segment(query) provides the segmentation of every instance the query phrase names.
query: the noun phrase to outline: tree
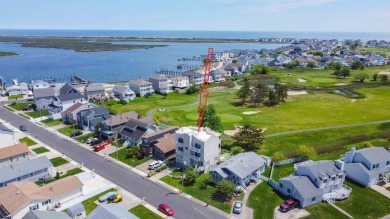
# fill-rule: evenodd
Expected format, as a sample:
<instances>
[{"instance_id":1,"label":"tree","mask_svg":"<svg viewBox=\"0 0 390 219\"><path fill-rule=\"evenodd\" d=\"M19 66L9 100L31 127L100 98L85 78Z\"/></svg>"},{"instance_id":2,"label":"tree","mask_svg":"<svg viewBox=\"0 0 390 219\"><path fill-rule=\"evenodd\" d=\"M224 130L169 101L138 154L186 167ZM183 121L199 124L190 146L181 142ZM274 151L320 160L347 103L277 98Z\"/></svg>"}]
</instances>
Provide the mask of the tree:
<instances>
[{"instance_id":1,"label":"tree","mask_svg":"<svg viewBox=\"0 0 390 219\"><path fill-rule=\"evenodd\" d=\"M365 68L364 64L360 61L354 61L352 64L351 69L356 70L360 69L361 70Z\"/></svg>"},{"instance_id":2,"label":"tree","mask_svg":"<svg viewBox=\"0 0 390 219\"><path fill-rule=\"evenodd\" d=\"M357 47L357 44L354 43L350 45L350 47L354 52Z\"/></svg>"},{"instance_id":3,"label":"tree","mask_svg":"<svg viewBox=\"0 0 390 219\"><path fill-rule=\"evenodd\" d=\"M328 64L329 69L336 70L341 70L342 66L342 63L340 62L332 62Z\"/></svg>"},{"instance_id":4,"label":"tree","mask_svg":"<svg viewBox=\"0 0 390 219\"><path fill-rule=\"evenodd\" d=\"M239 89L237 93L237 97L241 99L242 104L245 104L246 100L251 97L253 92L250 87L250 82L246 77L244 80L244 85Z\"/></svg>"},{"instance_id":5,"label":"tree","mask_svg":"<svg viewBox=\"0 0 390 219\"><path fill-rule=\"evenodd\" d=\"M384 82L388 80L388 76L386 75L380 75L379 77L382 82Z\"/></svg>"},{"instance_id":6,"label":"tree","mask_svg":"<svg viewBox=\"0 0 390 219\"><path fill-rule=\"evenodd\" d=\"M127 156L128 158L132 158L139 157L140 155L140 148L137 146L132 146L134 147L130 147L128 151Z\"/></svg>"},{"instance_id":7,"label":"tree","mask_svg":"<svg viewBox=\"0 0 390 219\"><path fill-rule=\"evenodd\" d=\"M323 56L323 52L319 51L314 51L312 54L316 56L324 57Z\"/></svg>"},{"instance_id":8,"label":"tree","mask_svg":"<svg viewBox=\"0 0 390 219\"><path fill-rule=\"evenodd\" d=\"M288 95L288 89L287 85L281 84L276 84L275 88L275 92L277 101L283 101L284 103L284 99L286 99Z\"/></svg>"},{"instance_id":9,"label":"tree","mask_svg":"<svg viewBox=\"0 0 390 219\"><path fill-rule=\"evenodd\" d=\"M277 96L275 91L271 89L270 89L268 93L268 105L272 106L277 104Z\"/></svg>"},{"instance_id":10,"label":"tree","mask_svg":"<svg viewBox=\"0 0 390 219\"><path fill-rule=\"evenodd\" d=\"M284 64L284 68L285 67L289 69L292 69L297 67L298 65L299 67L299 61L295 60L296 61L292 61L286 64Z\"/></svg>"},{"instance_id":11,"label":"tree","mask_svg":"<svg viewBox=\"0 0 390 219\"><path fill-rule=\"evenodd\" d=\"M378 73L374 73L373 76L373 81L377 81L378 77Z\"/></svg>"},{"instance_id":12,"label":"tree","mask_svg":"<svg viewBox=\"0 0 390 219\"><path fill-rule=\"evenodd\" d=\"M202 127L208 127L213 130L221 133L222 131L223 133L223 126L221 120L221 119L216 113L216 111L213 105L207 105L203 118L202 123Z\"/></svg>"},{"instance_id":13,"label":"tree","mask_svg":"<svg viewBox=\"0 0 390 219\"><path fill-rule=\"evenodd\" d=\"M232 60L233 65L234 64L237 63L237 60Z\"/></svg>"},{"instance_id":14,"label":"tree","mask_svg":"<svg viewBox=\"0 0 390 219\"><path fill-rule=\"evenodd\" d=\"M94 131L94 135L95 137L100 136L100 130L102 126L102 123L100 122L99 121L95 127Z\"/></svg>"},{"instance_id":15,"label":"tree","mask_svg":"<svg viewBox=\"0 0 390 219\"><path fill-rule=\"evenodd\" d=\"M266 66L262 66L262 68L260 72L262 74L266 74L270 73L271 70L270 67Z\"/></svg>"},{"instance_id":16,"label":"tree","mask_svg":"<svg viewBox=\"0 0 390 219\"><path fill-rule=\"evenodd\" d=\"M311 68L315 68L316 66L316 62L314 61L309 61L307 67Z\"/></svg>"},{"instance_id":17,"label":"tree","mask_svg":"<svg viewBox=\"0 0 390 219\"><path fill-rule=\"evenodd\" d=\"M256 75L261 74L262 66L257 64L253 66L253 70L252 74Z\"/></svg>"},{"instance_id":18,"label":"tree","mask_svg":"<svg viewBox=\"0 0 390 219\"><path fill-rule=\"evenodd\" d=\"M211 177L210 174L206 174L203 179L200 183L200 188L205 189L207 188L210 182Z\"/></svg>"},{"instance_id":19,"label":"tree","mask_svg":"<svg viewBox=\"0 0 390 219\"><path fill-rule=\"evenodd\" d=\"M344 78L345 80L345 77L350 76L350 69L347 67L342 68L344 69L339 70L335 70L335 72L331 75L335 75L338 78Z\"/></svg>"},{"instance_id":20,"label":"tree","mask_svg":"<svg viewBox=\"0 0 390 219\"><path fill-rule=\"evenodd\" d=\"M268 92L268 88L265 84L261 83L260 83L255 87L253 95L253 99L252 99L254 104L258 103L256 104L260 105L259 104L264 102L265 98L266 97Z\"/></svg>"},{"instance_id":21,"label":"tree","mask_svg":"<svg viewBox=\"0 0 390 219\"><path fill-rule=\"evenodd\" d=\"M281 152L278 151L278 152L273 153L272 157L272 161L276 162L279 161L285 160L287 159L286 155Z\"/></svg>"},{"instance_id":22,"label":"tree","mask_svg":"<svg viewBox=\"0 0 390 219\"><path fill-rule=\"evenodd\" d=\"M240 146L236 146L232 148L231 149L230 151L233 156L237 154L239 154L243 152L244 151Z\"/></svg>"},{"instance_id":23,"label":"tree","mask_svg":"<svg viewBox=\"0 0 390 219\"><path fill-rule=\"evenodd\" d=\"M362 72L360 73L358 73L355 77L356 81L357 79L358 81L363 83L365 79L369 77L370 76L366 73Z\"/></svg>"},{"instance_id":24,"label":"tree","mask_svg":"<svg viewBox=\"0 0 390 219\"><path fill-rule=\"evenodd\" d=\"M226 201L230 201L234 192L236 188L236 184L233 181L224 179L224 180L219 181L216 186L215 196L219 198L218 199L224 202Z\"/></svg>"},{"instance_id":25,"label":"tree","mask_svg":"<svg viewBox=\"0 0 390 219\"><path fill-rule=\"evenodd\" d=\"M196 182L196 178L197 178L199 174L193 167L188 167L190 168L185 169L184 173L185 175L184 179L183 179L185 184L188 185L192 185Z\"/></svg>"},{"instance_id":26,"label":"tree","mask_svg":"<svg viewBox=\"0 0 390 219\"><path fill-rule=\"evenodd\" d=\"M194 94L192 93L197 93L199 91L199 87L197 85L193 84L193 85L189 87L186 91L186 94L189 95Z\"/></svg>"},{"instance_id":27,"label":"tree","mask_svg":"<svg viewBox=\"0 0 390 219\"><path fill-rule=\"evenodd\" d=\"M264 138L262 129L257 128L248 124L245 125L239 128L238 132L233 136L233 140L235 140L234 146L235 145L239 146L242 148L247 151L254 151L260 149L261 146L263 142Z\"/></svg>"},{"instance_id":28,"label":"tree","mask_svg":"<svg viewBox=\"0 0 390 219\"><path fill-rule=\"evenodd\" d=\"M297 150L297 155L302 159L316 159L316 158L318 155L314 148L313 147L309 147L305 145L300 145Z\"/></svg>"}]
</instances>

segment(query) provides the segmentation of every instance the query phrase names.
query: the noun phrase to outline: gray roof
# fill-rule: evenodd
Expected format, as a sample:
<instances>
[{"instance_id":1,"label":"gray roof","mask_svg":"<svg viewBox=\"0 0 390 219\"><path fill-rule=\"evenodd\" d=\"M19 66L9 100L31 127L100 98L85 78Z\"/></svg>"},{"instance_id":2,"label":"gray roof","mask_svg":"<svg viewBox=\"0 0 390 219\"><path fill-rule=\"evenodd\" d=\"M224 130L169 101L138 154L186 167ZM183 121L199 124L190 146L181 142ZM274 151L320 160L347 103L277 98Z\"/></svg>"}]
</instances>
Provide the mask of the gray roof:
<instances>
[{"instance_id":1,"label":"gray roof","mask_svg":"<svg viewBox=\"0 0 390 219\"><path fill-rule=\"evenodd\" d=\"M129 84L133 84L144 85L150 85L151 83L150 82L143 79L135 79L137 80L133 80L129 81Z\"/></svg>"},{"instance_id":2,"label":"gray roof","mask_svg":"<svg viewBox=\"0 0 390 219\"><path fill-rule=\"evenodd\" d=\"M129 88L129 86L121 85L116 85L113 89L112 91L115 92L119 93L123 93L127 91L131 93L135 93L134 91Z\"/></svg>"},{"instance_id":3,"label":"gray roof","mask_svg":"<svg viewBox=\"0 0 390 219\"><path fill-rule=\"evenodd\" d=\"M88 85L85 89L87 92L98 91L103 91L103 93L105 89L103 85L101 84L92 84Z\"/></svg>"},{"instance_id":4,"label":"gray roof","mask_svg":"<svg viewBox=\"0 0 390 219\"><path fill-rule=\"evenodd\" d=\"M241 153L234 156L230 158L221 164L213 168L211 171L215 171L218 173L223 177L227 177L229 175L229 171L241 178L244 178L252 173L258 169L262 166L266 165L266 161L260 156L253 152L247 152L245 153Z\"/></svg>"},{"instance_id":5,"label":"gray roof","mask_svg":"<svg viewBox=\"0 0 390 219\"><path fill-rule=\"evenodd\" d=\"M158 75L154 75L150 77L150 79L154 79L159 80L165 79L166 81L167 77L165 75L161 74L156 74Z\"/></svg>"},{"instance_id":6,"label":"gray roof","mask_svg":"<svg viewBox=\"0 0 390 219\"><path fill-rule=\"evenodd\" d=\"M100 117L95 118L90 120L90 123L91 125L96 127L99 122L101 122L101 123L107 119L108 119L112 116L108 114L107 116L104 115Z\"/></svg>"},{"instance_id":7,"label":"gray roof","mask_svg":"<svg viewBox=\"0 0 390 219\"><path fill-rule=\"evenodd\" d=\"M317 188L307 176L288 176L290 177L281 178L280 181L290 181L291 183L295 188L301 195L303 199L308 199L319 196L323 195L324 193L321 189Z\"/></svg>"},{"instance_id":8,"label":"gray roof","mask_svg":"<svg viewBox=\"0 0 390 219\"><path fill-rule=\"evenodd\" d=\"M5 132L11 132L12 134L13 131L4 125L0 123L0 130L4 131Z\"/></svg>"},{"instance_id":9,"label":"gray roof","mask_svg":"<svg viewBox=\"0 0 390 219\"><path fill-rule=\"evenodd\" d=\"M347 169L351 169L352 170L356 168L360 169L361 170L371 177L372 176L376 176L382 174L380 173L385 173L390 171L390 167L383 167L371 169L371 170L367 168L364 164L360 163L346 163L345 165L345 169L347 173Z\"/></svg>"},{"instance_id":10,"label":"gray roof","mask_svg":"<svg viewBox=\"0 0 390 219\"><path fill-rule=\"evenodd\" d=\"M382 147L374 147L370 148L366 148L358 150L356 150L355 155L355 157L359 154L373 164L382 163L388 161L390 161L390 154L387 150Z\"/></svg>"},{"instance_id":11,"label":"gray roof","mask_svg":"<svg viewBox=\"0 0 390 219\"><path fill-rule=\"evenodd\" d=\"M117 204L101 204L86 217L86 219L135 219L139 219L139 218L126 210L122 208Z\"/></svg>"},{"instance_id":12,"label":"gray roof","mask_svg":"<svg viewBox=\"0 0 390 219\"><path fill-rule=\"evenodd\" d=\"M81 111L80 111L82 116L87 117L92 114L94 114L94 117L100 116L102 115L109 114L108 110L104 107L103 106L99 106L99 107L90 108L86 109L84 109Z\"/></svg>"},{"instance_id":13,"label":"gray roof","mask_svg":"<svg viewBox=\"0 0 390 219\"><path fill-rule=\"evenodd\" d=\"M129 119L129 120L124 126L124 127L120 133L122 135L130 138L133 139L137 142L141 139L141 137L145 135L147 131L149 124L144 122L137 119Z\"/></svg>"},{"instance_id":14,"label":"gray roof","mask_svg":"<svg viewBox=\"0 0 390 219\"><path fill-rule=\"evenodd\" d=\"M71 219L71 217L69 216L64 212L51 211L37 210L30 211L21 219L54 219L52 218L59 219Z\"/></svg>"},{"instance_id":15,"label":"gray roof","mask_svg":"<svg viewBox=\"0 0 390 219\"><path fill-rule=\"evenodd\" d=\"M84 97L81 93L77 92L75 93L59 94L61 95L57 96L57 100L58 99L63 102L66 101L79 99L83 99Z\"/></svg>"},{"instance_id":16,"label":"gray roof","mask_svg":"<svg viewBox=\"0 0 390 219\"><path fill-rule=\"evenodd\" d=\"M329 171L332 172L337 175L341 173L343 173L343 171L339 170L335 165L334 161L326 160L322 160L320 161L315 162L313 161L308 161L297 164L298 168L307 168L309 172L311 172L313 175L318 177L322 179L325 175L329 175L328 173Z\"/></svg>"},{"instance_id":17,"label":"gray roof","mask_svg":"<svg viewBox=\"0 0 390 219\"><path fill-rule=\"evenodd\" d=\"M76 204L72 206L67 209L67 214L73 217L74 216L75 216L81 213L85 212L85 209L83 204L79 203Z\"/></svg>"},{"instance_id":18,"label":"gray roof","mask_svg":"<svg viewBox=\"0 0 390 219\"><path fill-rule=\"evenodd\" d=\"M204 76L200 73L193 71L187 71L182 73L183 76L196 77L200 77Z\"/></svg>"},{"instance_id":19,"label":"gray roof","mask_svg":"<svg viewBox=\"0 0 390 219\"><path fill-rule=\"evenodd\" d=\"M75 89L70 85L67 83L65 84L61 87L59 91L60 91L60 94L66 94L72 91L72 90L76 91L76 89Z\"/></svg>"},{"instance_id":20,"label":"gray roof","mask_svg":"<svg viewBox=\"0 0 390 219\"><path fill-rule=\"evenodd\" d=\"M53 97L55 96L55 89L51 87L48 88L36 89L33 91L33 94L34 98Z\"/></svg>"},{"instance_id":21,"label":"gray roof","mask_svg":"<svg viewBox=\"0 0 390 219\"><path fill-rule=\"evenodd\" d=\"M46 156L41 156L43 157L40 157L25 161L21 163L13 164L13 165L9 167L5 167L0 169L0 182L5 182L27 174L53 166L52 164Z\"/></svg>"}]
</instances>

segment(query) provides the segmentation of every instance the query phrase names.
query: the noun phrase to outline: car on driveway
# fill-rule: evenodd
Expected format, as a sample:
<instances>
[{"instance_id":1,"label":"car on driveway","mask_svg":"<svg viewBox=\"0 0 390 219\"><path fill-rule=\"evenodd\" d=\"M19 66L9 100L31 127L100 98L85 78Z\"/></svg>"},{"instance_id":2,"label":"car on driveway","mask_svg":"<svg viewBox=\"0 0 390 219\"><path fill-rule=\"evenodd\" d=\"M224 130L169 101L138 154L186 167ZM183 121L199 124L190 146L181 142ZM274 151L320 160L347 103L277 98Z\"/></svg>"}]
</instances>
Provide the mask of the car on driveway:
<instances>
[{"instance_id":1,"label":"car on driveway","mask_svg":"<svg viewBox=\"0 0 390 219\"><path fill-rule=\"evenodd\" d=\"M241 201L235 201L233 207L233 213L240 214L242 210L243 206L243 202Z\"/></svg>"},{"instance_id":2,"label":"car on driveway","mask_svg":"<svg viewBox=\"0 0 390 219\"><path fill-rule=\"evenodd\" d=\"M154 161L150 163L149 162L148 168L149 170L153 170L161 166L163 163L162 161Z\"/></svg>"},{"instance_id":3,"label":"car on driveway","mask_svg":"<svg viewBox=\"0 0 390 219\"><path fill-rule=\"evenodd\" d=\"M71 138L82 135L84 133L81 131L76 131L70 134L70 136Z\"/></svg>"},{"instance_id":4,"label":"car on driveway","mask_svg":"<svg viewBox=\"0 0 390 219\"><path fill-rule=\"evenodd\" d=\"M27 131L27 128L23 125L22 124L19 128L20 131Z\"/></svg>"},{"instance_id":5,"label":"car on driveway","mask_svg":"<svg viewBox=\"0 0 390 219\"><path fill-rule=\"evenodd\" d=\"M294 199L289 199L287 200L281 204L280 205L280 211L285 212L287 212L298 207L299 205L299 201L298 201Z\"/></svg>"},{"instance_id":6,"label":"car on driveway","mask_svg":"<svg viewBox=\"0 0 390 219\"><path fill-rule=\"evenodd\" d=\"M118 193L116 192L109 192L105 194L100 197L99 196L99 200L98 198L99 202L103 202L107 201L108 198L114 195L116 196Z\"/></svg>"},{"instance_id":7,"label":"car on driveway","mask_svg":"<svg viewBox=\"0 0 390 219\"><path fill-rule=\"evenodd\" d=\"M118 194L114 194L116 195L112 195L107 198L107 202L109 203L113 202L114 198L115 200Z\"/></svg>"},{"instance_id":8,"label":"car on driveway","mask_svg":"<svg viewBox=\"0 0 390 219\"><path fill-rule=\"evenodd\" d=\"M160 211L168 216L173 216L174 214L174 210L171 208L166 204L163 203L158 206L158 210Z\"/></svg>"},{"instance_id":9,"label":"car on driveway","mask_svg":"<svg viewBox=\"0 0 390 219\"><path fill-rule=\"evenodd\" d=\"M98 139L99 138L92 137L90 138L88 138L86 142L87 144L91 144L93 141L97 141Z\"/></svg>"}]
</instances>

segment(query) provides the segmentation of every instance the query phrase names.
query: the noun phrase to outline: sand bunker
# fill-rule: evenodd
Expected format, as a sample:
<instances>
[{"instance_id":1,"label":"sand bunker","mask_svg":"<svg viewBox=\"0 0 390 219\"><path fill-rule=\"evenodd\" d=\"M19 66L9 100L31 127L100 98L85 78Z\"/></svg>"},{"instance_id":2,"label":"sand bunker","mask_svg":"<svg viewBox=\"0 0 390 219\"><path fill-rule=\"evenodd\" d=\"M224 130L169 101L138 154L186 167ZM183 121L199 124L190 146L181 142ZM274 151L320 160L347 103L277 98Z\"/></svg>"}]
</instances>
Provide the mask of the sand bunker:
<instances>
[{"instance_id":1,"label":"sand bunker","mask_svg":"<svg viewBox=\"0 0 390 219\"><path fill-rule=\"evenodd\" d=\"M298 82L304 83L308 81L305 79L300 78L299 77Z\"/></svg>"},{"instance_id":2,"label":"sand bunker","mask_svg":"<svg viewBox=\"0 0 390 219\"><path fill-rule=\"evenodd\" d=\"M357 100L355 99L353 99L352 98L351 103L353 103Z\"/></svg>"},{"instance_id":3,"label":"sand bunker","mask_svg":"<svg viewBox=\"0 0 390 219\"><path fill-rule=\"evenodd\" d=\"M305 91L289 91L287 92L288 96L300 95L307 94L307 91L303 90Z\"/></svg>"},{"instance_id":4,"label":"sand bunker","mask_svg":"<svg viewBox=\"0 0 390 219\"><path fill-rule=\"evenodd\" d=\"M245 111L247 112L243 112L243 114L248 115L259 113L261 111Z\"/></svg>"},{"instance_id":5,"label":"sand bunker","mask_svg":"<svg viewBox=\"0 0 390 219\"><path fill-rule=\"evenodd\" d=\"M338 86L343 86L348 84L345 83L338 83L334 85Z\"/></svg>"},{"instance_id":6,"label":"sand bunker","mask_svg":"<svg viewBox=\"0 0 390 219\"><path fill-rule=\"evenodd\" d=\"M238 131L238 129L234 129L236 130L225 130L224 133L225 134L229 136L234 136L234 133L235 135Z\"/></svg>"}]
</instances>

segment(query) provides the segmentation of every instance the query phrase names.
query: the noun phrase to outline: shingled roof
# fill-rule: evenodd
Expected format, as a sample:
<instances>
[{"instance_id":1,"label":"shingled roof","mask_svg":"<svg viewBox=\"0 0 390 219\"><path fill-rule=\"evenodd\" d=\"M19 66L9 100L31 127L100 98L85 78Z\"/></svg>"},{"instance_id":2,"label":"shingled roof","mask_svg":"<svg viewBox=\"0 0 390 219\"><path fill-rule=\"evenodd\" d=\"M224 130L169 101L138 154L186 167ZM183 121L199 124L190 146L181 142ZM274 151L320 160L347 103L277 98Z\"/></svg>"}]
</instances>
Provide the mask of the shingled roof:
<instances>
[{"instance_id":1,"label":"shingled roof","mask_svg":"<svg viewBox=\"0 0 390 219\"><path fill-rule=\"evenodd\" d=\"M2 148L0 148L0 160L12 157L16 155L27 153L29 153L29 150L26 143L21 143L19 144L18 144Z\"/></svg>"}]
</instances>

